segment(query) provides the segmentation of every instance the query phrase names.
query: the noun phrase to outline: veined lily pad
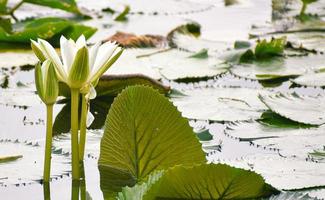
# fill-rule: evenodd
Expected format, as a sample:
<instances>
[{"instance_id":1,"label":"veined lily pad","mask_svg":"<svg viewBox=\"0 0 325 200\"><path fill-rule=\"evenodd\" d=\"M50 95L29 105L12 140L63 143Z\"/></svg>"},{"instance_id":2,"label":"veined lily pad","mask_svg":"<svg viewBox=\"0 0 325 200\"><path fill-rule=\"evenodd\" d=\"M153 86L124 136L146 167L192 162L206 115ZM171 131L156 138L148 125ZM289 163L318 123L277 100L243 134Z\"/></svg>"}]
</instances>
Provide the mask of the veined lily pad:
<instances>
[{"instance_id":1,"label":"veined lily pad","mask_svg":"<svg viewBox=\"0 0 325 200\"><path fill-rule=\"evenodd\" d=\"M325 163L309 162L301 159L285 158L275 155L266 155L257 154L250 156L244 157L240 159L234 159L224 160L220 161L219 159L215 160L213 157L213 155L208 157L208 160L213 162L229 164L229 165L241 168L252 170L260 174L265 178L266 182L270 184L277 189L290 190L304 189L308 188L323 187L325 186L325 179L322 177L325 176Z\"/></svg>"},{"instance_id":2,"label":"veined lily pad","mask_svg":"<svg viewBox=\"0 0 325 200\"><path fill-rule=\"evenodd\" d=\"M268 108L258 99L258 93L267 94L270 92L263 90L251 89L243 88L199 88L197 89L180 91L184 94L183 95L171 94L171 100L178 108L182 113L183 116L192 119L204 120L217 121L234 121L241 120L258 119L263 111Z\"/></svg>"},{"instance_id":3,"label":"veined lily pad","mask_svg":"<svg viewBox=\"0 0 325 200\"><path fill-rule=\"evenodd\" d=\"M101 143L101 148L99 162L99 168L101 175L101 187L104 192L108 190L118 190L122 186L130 186L145 180L152 171L159 170L164 170L177 165L189 166L206 162L202 147L187 120L181 116L181 115L168 99L152 88L144 86L133 86L124 90L115 99L108 114L106 121L106 128Z\"/></svg>"},{"instance_id":4,"label":"veined lily pad","mask_svg":"<svg viewBox=\"0 0 325 200\"><path fill-rule=\"evenodd\" d=\"M260 98L263 103L271 110L276 113L284 117L294 121L306 124L315 125L320 125L325 123L325 116L324 112L322 112L325 108L325 100L323 96L315 97L304 96L300 96L296 94L286 94L279 93L272 95L263 95L261 94Z\"/></svg>"},{"instance_id":5,"label":"veined lily pad","mask_svg":"<svg viewBox=\"0 0 325 200\"><path fill-rule=\"evenodd\" d=\"M295 192L282 192L281 194L272 196L269 198L267 199L270 200L320 200L320 199L316 197L312 197L308 195L308 192L302 192L299 191Z\"/></svg>"},{"instance_id":6,"label":"veined lily pad","mask_svg":"<svg viewBox=\"0 0 325 200\"><path fill-rule=\"evenodd\" d=\"M43 143L33 142L22 142L10 140L1 139L0 142L1 147L0 151L0 155L8 155L17 154L22 155L22 158L12 162L0 163L0 186L13 185L28 184L42 179L43 165L44 149ZM70 161L69 157L65 156L62 154L52 152L52 164L51 177L57 177L69 173L70 169L69 161Z\"/></svg>"},{"instance_id":7,"label":"veined lily pad","mask_svg":"<svg viewBox=\"0 0 325 200\"><path fill-rule=\"evenodd\" d=\"M325 132L325 127L322 126L318 128L283 128L273 127L269 125L265 125L257 122L236 122L228 125L224 133L235 138L238 138L242 141L247 141L259 146L266 148L277 149L282 156L289 157L298 157L304 159L309 158L308 154L316 148L320 148L324 145L325 137L324 130Z\"/></svg>"},{"instance_id":8,"label":"veined lily pad","mask_svg":"<svg viewBox=\"0 0 325 200\"><path fill-rule=\"evenodd\" d=\"M322 67L325 63L325 59L323 55L311 55L303 57L299 56L287 57L276 57L269 59L258 61L253 61L252 63L238 64L231 68L230 71L234 74L241 77L257 80L267 80L281 78L297 77L297 76L305 74L308 71Z\"/></svg>"},{"instance_id":9,"label":"veined lily pad","mask_svg":"<svg viewBox=\"0 0 325 200\"><path fill-rule=\"evenodd\" d=\"M149 176L148 182L137 185L133 188L125 187L119 194L118 199L123 200L129 199L140 200L150 200L163 198L170 199L247 199L265 197L278 192L273 188L264 182L263 178L259 175L253 172L236 168L221 164L204 164L191 167L176 166L164 172L156 172Z\"/></svg>"},{"instance_id":10,"label":"veined lily pad","mask_svg":"<svg viewBox=\"0 0 325 200\"><path fill-rule=\"evenodd\" d=\"M225 64L223 61L211 56L205 59L189 58L192 54L187 52L177 50L163 49L135 49L131 50L125 50L118 62L113 65L106 73L107 74L119 75L124 74L142 74L150 77L156 79L166 78L170 80L199 79L203 79L209 77L213 77L228 71L229 65Z\"/></svg>"}]
</instances>

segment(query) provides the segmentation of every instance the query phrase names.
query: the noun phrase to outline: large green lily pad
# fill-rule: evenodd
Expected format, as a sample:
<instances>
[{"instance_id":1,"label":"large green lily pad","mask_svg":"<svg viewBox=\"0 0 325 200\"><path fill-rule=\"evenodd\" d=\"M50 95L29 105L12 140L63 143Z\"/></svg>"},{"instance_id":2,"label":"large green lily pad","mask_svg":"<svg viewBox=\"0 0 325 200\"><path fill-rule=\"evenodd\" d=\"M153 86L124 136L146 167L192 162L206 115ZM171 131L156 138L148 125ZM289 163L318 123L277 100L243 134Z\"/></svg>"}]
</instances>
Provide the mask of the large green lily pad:
<instances>
[{"instance_id":1,"label":"large green lily pad","mask_svg":"<svg viewBox=\"0 0 325 200\"><path fill-rule=\"evenodd\" d=\"M189 166L206 162L205 155L199 142L188 122L172 104L168 99L152 88L145 86L132 86L123 91L115 98L107 117L105 126L106 128L101 142L100 155L98 163L101 176L101 187L103 191L112 190L118 190L120 186L132 185L144 181L149 174L156 170L164 170L177 165Z\"/></svg>"}]
</instances>

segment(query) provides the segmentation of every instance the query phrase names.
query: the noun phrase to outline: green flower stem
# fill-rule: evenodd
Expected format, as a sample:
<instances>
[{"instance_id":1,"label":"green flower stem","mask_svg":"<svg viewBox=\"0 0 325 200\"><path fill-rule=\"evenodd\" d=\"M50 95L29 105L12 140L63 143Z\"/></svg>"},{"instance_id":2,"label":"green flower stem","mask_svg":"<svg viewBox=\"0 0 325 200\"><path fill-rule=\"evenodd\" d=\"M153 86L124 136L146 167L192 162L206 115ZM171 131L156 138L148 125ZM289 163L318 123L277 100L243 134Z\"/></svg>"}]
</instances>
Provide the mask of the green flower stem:
<instances>
[{"instance_id":1,"label":"green flower stem","mask_svg":"<svg viewBox=\"0 0 325 200\"><path fill-rule=\"evenodd\" d=\"M80 198L81 200L85 200L87 199L86 194L86 180L85 178L84 165L82 160L80 163L80 170L81 168L80 173L81 173L80 177L81 175L80 186Z\"/></svg>"},{"instance_id":2,"label":"green flower stem","mask_svg":"<svg viewBox=\"0 0 325 200\"><path fill-rule=\"evenodd\" d=\"M53 108L53 104L49 104L51 105L46 105L47 109L47 113L46 130L46 139L45 150L44 163L44 167L43 176L44 182L49 182L50 178L51 164L51 160L52 142L52 134Z\"/></svg>"},{"instance_id":3,"label":"green flower stem","mask_svg":"<svg viewBox=\"0 0 325 200\"><path fill-rule=\"evenodd\" d=\"M305 13L307 6L307 4L305 3L303 3L300 13L300 17L302 17Z\"/></svg>"},{"instance_id":4,"label":"green flower stem","mask_svg":"<svg viewBox=\"0 0 325 200\"><path fill-rule=\"evenodd\" d=\"M75 180L79 180L79 159L78 130L78 121L79 97L79 89L71 89L71 139L72 159L72 179Z\"/></svg>"},{"instance_id":5,"label":"green flower stem","mask_svg":"<svg viewBox=\"0 0 325 200\"><path fill-rule=\"evenodd\" d=\"M78 180L72 180L72 187L71 196L71 200L79 200L79 193L80 181Z\"/></svg>"},{"instance_id":6,"label":"green flower stem","mask_svg":"<svg viewBox=\"0 0 325 200\"><path fill-rule=\"evenodd\" d=\"M50 183L48 182L44 182L43 184L43 188L44 200L51 200L50 191Z\"/></svg>"},{"instance_id":7,"label":"green flower stem","mask_svg":"<svg viewBox=\"0 0 325 200\"><path fill-rule=\"evenodd\" d=\"M84 94L82 96L82 104L81 113L80 130L80 135L79 152L79 159L81 162L84 158L85 147L86 139L86 128L87 130L86 124L87 118L88 106L88 102Z\"/></svg>"}]
</instances>

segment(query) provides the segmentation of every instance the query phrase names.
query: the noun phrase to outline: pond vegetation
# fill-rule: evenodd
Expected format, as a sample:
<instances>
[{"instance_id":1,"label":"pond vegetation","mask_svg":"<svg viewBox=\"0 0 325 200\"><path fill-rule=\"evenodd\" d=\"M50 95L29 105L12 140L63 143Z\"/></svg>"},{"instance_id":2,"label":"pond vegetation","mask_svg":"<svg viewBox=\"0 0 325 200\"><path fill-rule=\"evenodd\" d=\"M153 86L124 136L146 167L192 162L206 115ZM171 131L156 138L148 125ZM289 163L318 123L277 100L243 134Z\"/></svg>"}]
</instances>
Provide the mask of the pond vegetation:
<instances>
[{"instance_id":1,"label":"pond vegetation","mask_svg":"<svg viewBox=\"0 0 325 200\"><path fill-rule=\"evenodd\" d=\"M235 1L189 0L118 1L56 0L40 1L36 0L0 1L0 150L0 199L121 199L125 200L182 199L325 199L325 140L324 129L325 117L322 111L325 106L324 91L325 41L324 2L320 0L280 0L264 1L240 0Z\"/></svg>"}]
</instances>

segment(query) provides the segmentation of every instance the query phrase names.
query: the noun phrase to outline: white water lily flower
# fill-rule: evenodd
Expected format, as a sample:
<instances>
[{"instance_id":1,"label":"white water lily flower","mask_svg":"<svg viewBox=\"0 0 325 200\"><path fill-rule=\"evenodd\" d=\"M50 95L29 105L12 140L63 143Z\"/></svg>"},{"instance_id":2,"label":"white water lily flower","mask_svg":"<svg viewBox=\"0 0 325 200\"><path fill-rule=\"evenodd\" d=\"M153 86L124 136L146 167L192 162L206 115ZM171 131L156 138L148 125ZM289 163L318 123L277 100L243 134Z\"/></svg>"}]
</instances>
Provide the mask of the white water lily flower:
<instances>
[{"instance_id":1,"label":"white water lily flower","mask_svg":"<svg viewBox=\"0 0 325 200\"><path fill-rule=\"evenodd\" d=\"M60 81L67 83L72 88L79 89L87 84L91 86L86 88L94 87L97 83L99 79L119 57L123 50L115 43L111 42L107 42L101 45L98 43L90 47L87 46L85 37L81 35L76 42L71 39L67 40L63 35L60 39L61 60L55 49L46 41L39 38L37 42L32 40L32 48L36 56L42 61L45 59L49 59L54 65Z\"/></svg>"}]
</instances>

